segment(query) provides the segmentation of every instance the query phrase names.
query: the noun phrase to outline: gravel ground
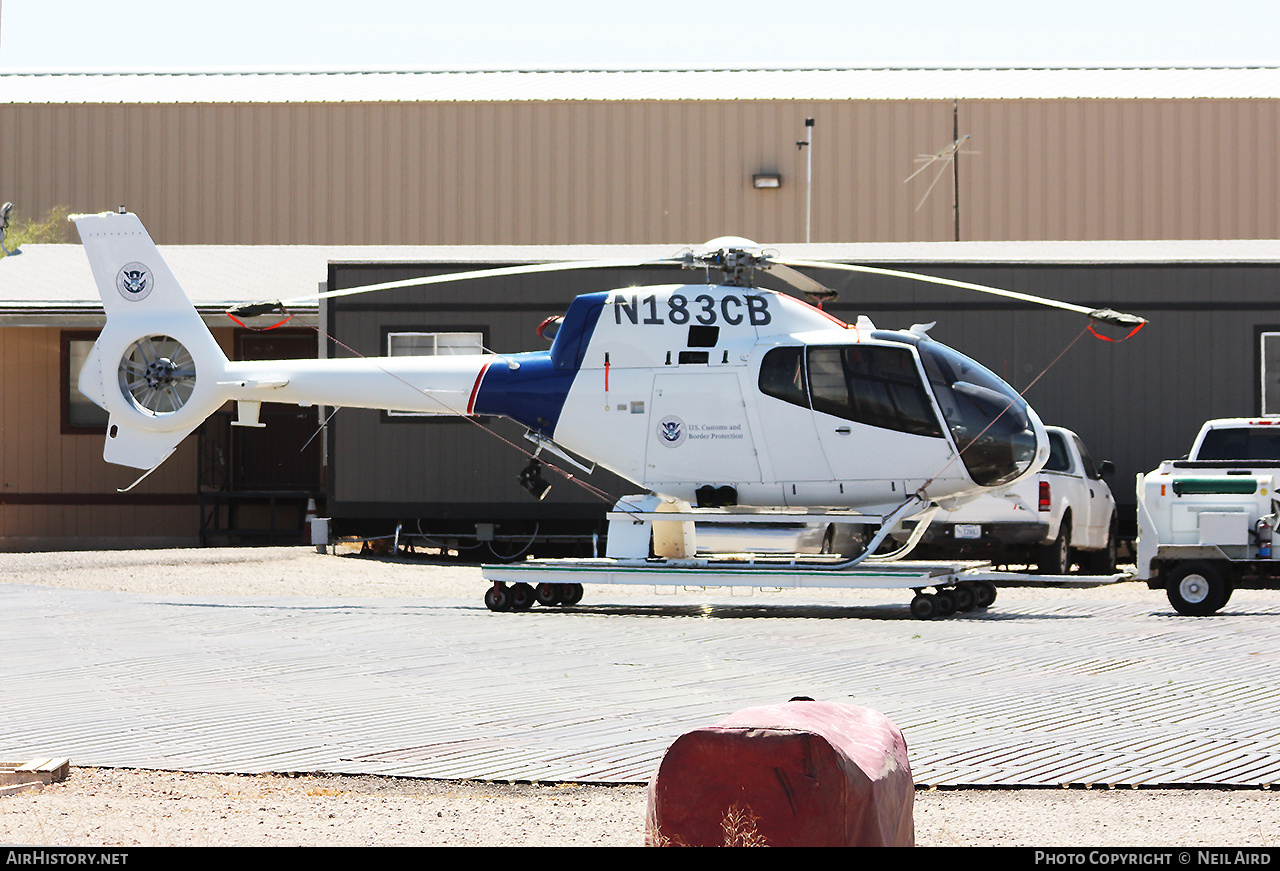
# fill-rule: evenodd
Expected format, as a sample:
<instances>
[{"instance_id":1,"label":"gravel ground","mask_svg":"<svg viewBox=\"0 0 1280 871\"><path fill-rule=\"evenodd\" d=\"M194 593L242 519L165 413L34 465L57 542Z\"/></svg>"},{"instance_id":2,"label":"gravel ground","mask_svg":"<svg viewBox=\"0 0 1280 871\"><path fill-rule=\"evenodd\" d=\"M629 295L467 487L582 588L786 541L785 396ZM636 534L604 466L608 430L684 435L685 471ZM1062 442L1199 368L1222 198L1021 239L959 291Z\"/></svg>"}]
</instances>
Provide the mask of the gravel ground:
<instances>
[{"instance_id":1,"label":"gravel ground","mask_svg":"<svg viewBox=\"0 0 1280 871\"><path fill-rule=\"evenodd\" d=\"M75 768L65 782L0 798L0 843L69 846L634 846L642 845L647 792L643 786L493 784L344 776L253 776ZM1151 847L1240 846L1276 847L1280 842L1280 796L1260 790L932 790L916 792L914 819L917 846Z\"/></svg>"},{"instance_id":2,"label":"gravel ground","mask_svg":"<svg viewBox=\"0 0 1280 871\"><path fill-rule=\"evenodd\" d=\"M625 846L642 844L646 794L642 786L493 784L344 776L248 776L73 767L67 781L0 797L0 843L69 846L445 845L456 846ZM1039 790L933 790L917 792L914 818L918 846L1255 846L1280 847L1280 793L1256 790ZM145 593L253 596L478 596L483 587L477 567L453 564L435 566L316 555L309 547L161 551L0 554L0 582ZM1101 601L1147 599L1156 594L1135 583L1089 591ZM823 590L821 598L901 601L895 592ZM1070 595L1050 590L1002 590L1002 601ZM652 595L652 588L612 588L609 596ZM813 598L812 592L775 594L784 602L791 595Z\"/></svg>"}]
</instances>

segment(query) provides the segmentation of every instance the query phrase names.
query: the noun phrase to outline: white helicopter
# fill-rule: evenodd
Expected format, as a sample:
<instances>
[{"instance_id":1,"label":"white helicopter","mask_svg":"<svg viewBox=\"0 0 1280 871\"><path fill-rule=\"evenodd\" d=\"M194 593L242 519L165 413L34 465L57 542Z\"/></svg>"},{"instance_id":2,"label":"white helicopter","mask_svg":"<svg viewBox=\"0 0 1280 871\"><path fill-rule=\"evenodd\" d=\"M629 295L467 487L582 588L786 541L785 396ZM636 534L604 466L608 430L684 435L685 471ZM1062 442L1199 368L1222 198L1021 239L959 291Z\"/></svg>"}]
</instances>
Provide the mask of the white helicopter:
<instances>
[{"instance_id":1,"label":"white helicopter","mask_svg":"<svg viewBox=\"0 0 1280 871\"><path fill-rule=\"evenodd\" d=\"M500 414L523 424L538 447L521 483L537 496L545 491L537 461L543 450L576 464L577 454L644 488L646 497L626 497L618 506L635 512L734 507L851 509L880 529L850 566L874 551L896 522L935 506L949 507L1037 472L1049 454L1048 439L1042 422L1016 391L982 365L929 337L923 324L902 332L877 329L865 316L851 326L788 294L751 287L754 270L767 269L811 297L832 296L823 286L792 268L806 266L899 275L1058 307L1113 324L1141 325L1143 319L950 280L843 264L778 260L746 240L725 238L675 260L695 268L722 271L720 282L619 289L578 296L558 320L550 350L505 354L230 362L186 297L136 215L126 213L74 216L108 319L78 379L80 392L110 412L104 460L148 471L159 465L206 417L231 399L238 403L240 424L256 424L262 401L475 416ZM392 286L438 283L492 275L622 264L596 262L510 268L395 282ZM654 532L653 552L673 559L692 556L692 523L679 523L675 542ZM235 306L239 315L261 314L281 303Z\"/></svg>"}]
</instances>

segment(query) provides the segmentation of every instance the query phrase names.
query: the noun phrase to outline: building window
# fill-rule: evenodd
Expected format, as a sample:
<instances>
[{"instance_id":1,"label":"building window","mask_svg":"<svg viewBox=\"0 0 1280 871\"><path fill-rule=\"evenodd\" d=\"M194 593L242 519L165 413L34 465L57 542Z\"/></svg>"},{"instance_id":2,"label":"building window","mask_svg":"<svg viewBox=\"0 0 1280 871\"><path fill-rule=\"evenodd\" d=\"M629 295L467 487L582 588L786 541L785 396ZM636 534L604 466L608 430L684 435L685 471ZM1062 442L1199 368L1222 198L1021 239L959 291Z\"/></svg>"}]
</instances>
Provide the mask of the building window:
<instances>
[{"instance_id":1,"label":"building window","mask_svg":"<svg viewBox=\"0 0 1280 871\"><path fill-rule=\"evenodd\" d=\"M484 353L482 332L392 332L387 334L387 356L422 356L477 355ZM386 415L394 417L430 417L435 415L419 412L389 410Z\"/></svg>"},{"instance_id":2,"label":"building window","mask_svg":"<svg viewBox=\"0 0 1280 871\"><path fill-rule=\"evenodd\" d=\"M62 371L61 384L62 406L62 429L64 433L102 434L105 430L108 422L108 412L100 407L79 391L78 384L80 373L97 339L97 333L77 331L63 331L62 336Z\"/></svg>"},{"instance_id":3,"label":"building window","mask_svg":"<svg viewBox=\"0 0 1280 871\"><path fill-rule=\"evenodd\" d=\"M1280 332L1262 332L1261 337L1261 411L1263 415L1280 414Z\"/></svg>"}]
</instances>

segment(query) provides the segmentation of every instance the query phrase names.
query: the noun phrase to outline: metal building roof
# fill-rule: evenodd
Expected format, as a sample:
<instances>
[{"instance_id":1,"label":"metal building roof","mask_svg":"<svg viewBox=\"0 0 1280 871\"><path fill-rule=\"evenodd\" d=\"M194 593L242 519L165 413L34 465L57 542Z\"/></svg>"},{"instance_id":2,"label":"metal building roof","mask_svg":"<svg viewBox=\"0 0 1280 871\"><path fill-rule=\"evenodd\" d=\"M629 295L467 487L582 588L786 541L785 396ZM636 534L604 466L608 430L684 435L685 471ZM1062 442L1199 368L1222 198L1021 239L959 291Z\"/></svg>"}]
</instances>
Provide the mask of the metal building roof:
<instances>
[{"instance_id":1,"label":"metal building roof","mask_svg":"<svg viewBox=\"0 0 1280 871\"><path fill-rule=\"evenodd\" d=\"M391 102L682 100L780 100L1049 99L1280 98L1280 67L1218 68L935 69L550 70L447 70L343 72L309 71L128 72L124 71L0 71L0 104Z\"/></svg>"}]
</instances>

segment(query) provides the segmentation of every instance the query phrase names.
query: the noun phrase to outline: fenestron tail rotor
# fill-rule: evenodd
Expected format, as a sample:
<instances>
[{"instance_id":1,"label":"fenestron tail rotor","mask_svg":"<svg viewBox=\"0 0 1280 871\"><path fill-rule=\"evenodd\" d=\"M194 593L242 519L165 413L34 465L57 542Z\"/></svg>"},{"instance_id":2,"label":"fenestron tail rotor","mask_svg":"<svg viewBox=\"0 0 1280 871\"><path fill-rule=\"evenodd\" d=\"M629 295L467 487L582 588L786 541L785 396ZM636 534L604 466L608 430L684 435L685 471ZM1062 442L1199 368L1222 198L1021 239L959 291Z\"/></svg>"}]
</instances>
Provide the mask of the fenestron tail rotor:
<instances>
[{"instance_id":1,"label":"fenestron tail rotor","mask_svg":"<svg viewBox=\"0 0 1280 871\"><path fill-rule=\"evenodd\" d=\"M130 345L122 356L118 366L118 382L124 397L139 411L155 416L173 414L182 408L191 397L196 381L196 367L191 353L177 340L165 335L154 335L139 339Z\"/></svg>"}]
</instances>

